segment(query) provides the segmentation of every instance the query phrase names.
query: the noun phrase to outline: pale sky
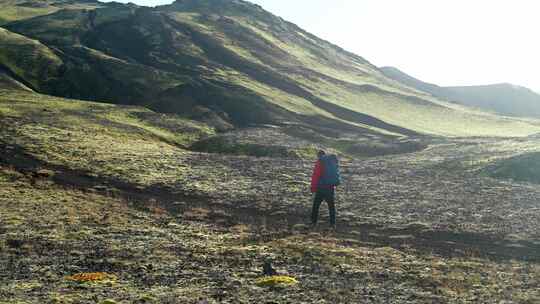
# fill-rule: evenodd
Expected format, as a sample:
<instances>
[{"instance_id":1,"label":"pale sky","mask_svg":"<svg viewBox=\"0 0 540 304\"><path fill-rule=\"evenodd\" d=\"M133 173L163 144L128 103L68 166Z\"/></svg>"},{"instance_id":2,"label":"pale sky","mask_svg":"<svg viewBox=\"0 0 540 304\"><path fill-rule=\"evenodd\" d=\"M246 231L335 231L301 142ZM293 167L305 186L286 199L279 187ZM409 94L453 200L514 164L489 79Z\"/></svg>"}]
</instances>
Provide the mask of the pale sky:
<instances>
[{"instance_id":1,"label":"pale sky","mask_svg":"<svg viewBox=\"0 0 540 304\"><path fill-rule=\"evenodd\" d=\"M250 0L277 15L300 26L304 29L361 56L378 66L394 66L419 79L441 85L474 85L507 82L528 87L540 92L540 1L536 0L384 0ZM171 3L171 0L131 0L140 5L155 5Z\"/></svg>"}]
</instances>

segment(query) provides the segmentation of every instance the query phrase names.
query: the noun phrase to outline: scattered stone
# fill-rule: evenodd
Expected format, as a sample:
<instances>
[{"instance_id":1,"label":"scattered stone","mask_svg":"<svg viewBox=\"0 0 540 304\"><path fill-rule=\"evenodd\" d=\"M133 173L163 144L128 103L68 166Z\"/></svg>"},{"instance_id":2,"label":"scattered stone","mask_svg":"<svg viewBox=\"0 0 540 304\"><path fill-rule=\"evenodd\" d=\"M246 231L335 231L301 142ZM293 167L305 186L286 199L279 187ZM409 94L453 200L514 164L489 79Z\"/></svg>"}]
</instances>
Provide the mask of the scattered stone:
<instances>
[{"instance_id":1,"label":"scattered stone","mask_svg":"<svg viewBox=\"0 0 540 304\"><path fill-rule=\"evenodd\" d=\"M89 172L85 173L85 176L89 178L97 178L100 176L96 173L92 172Z\"/></svg>"},{"instance_id":2,"label":"scattered stone","mask_svg":"<svg viewBox=\"0 0 540 304\"><path fill-rule=\"evenodd\" d=\"M108 190L108 187L101 185L96 185L98 186L94 186L93 189L97 191L104 192Z\"/></svg>"},{"instance_id":3,"label":"scattered stone","mask_svg":"<svg viewBox=\"0 0 540 304\"><path fill-rule=\"evenodd\" d=\"M431 226L425 223L418 222L414 222L407 225L407 229L413 231L420 231L427 230L431 229Z\"/></svg>"},{"instance_id":4,"label":"scattered stone","mask_svg":"<svg viewBox=\"0 0 540 304\"><path fill-rule=\"evenodd\" d=\"M275 268L274 270L270 261L265 261L265 263L263 265L263 275L268 276L273 276L277 275L277 271L276 273Z\"/></svg>"},{"instance_id":5,"label":"scattered stone","mask_svg":"<svg viewBox=\"0 0 540 304\"><path fill-rule=\"evenodd\" d=\"M518 243L512 243L505 245L505 247L512 248L525 248L527 247L523 245Z\"/></svg>"},{"instance_id":6,"label":"scattered stone","mask_svg":"<svg viewBox=\"0 0 540 304\"><path fill-rule=\"evenodd\" d=\"M393 235L388 237L389 239L400 240L408 240L416 238L413 236L415 235Z\"/></svg>"},{"instance_id":7,"label":"scattered stone","mask_svg":"<svg viewBox=\"0 0 540 304\"><path fill-rule=\"evenodd\" d=\"M55 172L51 170L45 169L41 169L37 171L36 172L36 177L43 178L52 178L55 174Z\"/></svg>"},{"instance_id":8,"label":"scattered stone","mask_svg":"<svg viewBox=\"0 0 540 304\"><path fill-rule=\"evenodd\" d=\"M300 231L301 230L306 230L310 227L308 225L304 224L295 224L294 226L293 224L292 230Z\"/></svg>"},{"instance_id":9,"label":"scattered stone","mask_svg":"<svg viewBox=\"0 0 540 304\"><path fill-rule=\"evenodd\" d=\"M360 236L362 235L362 232L360 231L352 230L354 231L350 231L350 233L351 235Z\"/></svg>"},{"instance_id":10,"label":"scattered stone","mask_svg":"<svg viewBox=\"0 0 540 304\"><path fill-rule=\"evenodd\" d=\"M271 216L278 217L286 216L288 213L285 211L276 211L272 213L271 212Z\"/></svg>"}]
</instances>

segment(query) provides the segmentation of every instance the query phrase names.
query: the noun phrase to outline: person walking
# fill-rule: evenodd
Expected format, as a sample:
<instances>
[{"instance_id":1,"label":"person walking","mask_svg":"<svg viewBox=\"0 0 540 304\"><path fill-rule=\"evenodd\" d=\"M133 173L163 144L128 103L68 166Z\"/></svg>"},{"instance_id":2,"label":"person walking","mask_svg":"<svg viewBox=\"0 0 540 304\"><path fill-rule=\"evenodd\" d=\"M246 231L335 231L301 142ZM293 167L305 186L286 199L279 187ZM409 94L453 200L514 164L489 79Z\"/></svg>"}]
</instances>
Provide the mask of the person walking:
<instances>
[{"instance_id":1,"label":"person walking","mask_svg":"<svg viewBox=\"0 0 540 304\"><path fill-rule=\"evenodd\" d=\"M320 206L323 201L324 201L328 204L330 227L335 229L336 223L335 193L335 189L340 183L339 163L336 155L327 155L326 152L322 150L318 152L318 157L313 172L311 182L311 192L314 193L313 204L311 218L311 223L312 227L317 226Z\"/></svg>"}]
</instances>

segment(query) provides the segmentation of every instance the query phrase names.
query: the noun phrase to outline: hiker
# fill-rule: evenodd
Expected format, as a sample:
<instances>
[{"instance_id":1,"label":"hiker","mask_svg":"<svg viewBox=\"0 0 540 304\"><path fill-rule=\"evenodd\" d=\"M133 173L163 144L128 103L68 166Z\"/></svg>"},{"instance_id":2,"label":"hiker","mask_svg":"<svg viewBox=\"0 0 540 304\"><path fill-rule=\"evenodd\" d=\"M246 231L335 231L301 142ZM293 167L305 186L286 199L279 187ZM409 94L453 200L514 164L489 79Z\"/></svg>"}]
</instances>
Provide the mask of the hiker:
<instances>
[{"instance_id":1,"label":"hiker","mask_svg":"<svg viewBox=\"0 0 540 304\"><path fill-rule=\"evenodd\" d=\"M318 152L318 159L314 168L311 183L311 192L315 193L313 203L311 221L311 226L316 226L318 221L320 205L321 205L322 201L326 201L329 211L331 228L335 228L336 222L335 195L335 187L340 184L339 165L338 160L336 155L328 155L322 150Z\"/></svg>"}]
</instances>

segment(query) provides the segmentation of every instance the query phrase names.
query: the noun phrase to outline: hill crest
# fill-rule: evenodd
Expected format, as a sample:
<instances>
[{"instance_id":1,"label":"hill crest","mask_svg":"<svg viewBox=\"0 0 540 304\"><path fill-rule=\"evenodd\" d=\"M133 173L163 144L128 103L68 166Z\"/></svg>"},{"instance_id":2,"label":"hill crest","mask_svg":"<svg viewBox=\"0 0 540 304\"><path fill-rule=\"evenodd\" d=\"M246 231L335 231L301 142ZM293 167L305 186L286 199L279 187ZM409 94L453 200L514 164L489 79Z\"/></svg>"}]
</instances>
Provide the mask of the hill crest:
<instances>
[{"instance_id":1,"label":"hill crest","mask_svg":"<svg viewBox=\"0 0 540 304\"><path fill-rule=\"evenodd\" d=\"M21 35L27 46L34 40L40 41L39 52L57 57L56 63L44 71L32 52L6 53L0 62L21 79L29 81L38 92L77 99L106 101L112 103L141 105L157 111L177 113L189 118L212 120L215 126L228 128L232 125L240 127L262 124L300 124L321 132L333 131L381 137L392 136L441 135L448 136L529 134L535 130L534 126L528 127L526 122L514 121L456 106L399 83L387 77L376 67L364 59L317 37L249 2L217 0L194 1L184 0L154 8L106 3L91 4L73 1L70 7L31 18L20 18L3 26L14 35ZM29 75L22 70L36 70Z\"/></svg>"}]
</instances>

